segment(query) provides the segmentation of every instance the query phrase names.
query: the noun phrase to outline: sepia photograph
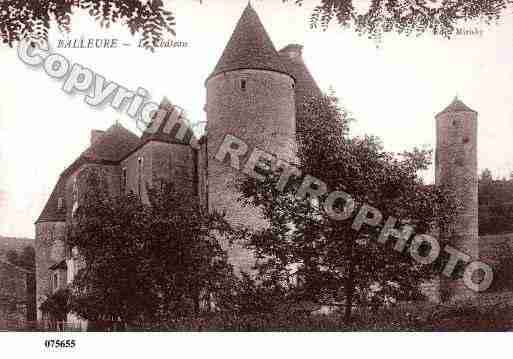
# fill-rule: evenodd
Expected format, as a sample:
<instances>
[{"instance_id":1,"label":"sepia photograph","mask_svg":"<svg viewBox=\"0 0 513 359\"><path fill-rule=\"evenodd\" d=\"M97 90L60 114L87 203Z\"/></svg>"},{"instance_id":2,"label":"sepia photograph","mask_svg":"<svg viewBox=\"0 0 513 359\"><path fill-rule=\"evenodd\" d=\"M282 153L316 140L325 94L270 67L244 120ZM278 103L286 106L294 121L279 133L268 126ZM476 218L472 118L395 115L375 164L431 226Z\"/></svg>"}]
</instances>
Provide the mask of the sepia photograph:
<instances>
[{"instance_id":1,"label":"sepia photograph","mask_svg":"<svg viewBox=\"0 0 513 359\"><path fill-rule=\"evenodd\" d=\"M0 0L0 346L24 346L35 353L76 352L107 344L113 355L130 355L132 345L184 345L174 354L192 356L334 356L343 345L348 355L362 355L361 348L370 347L363 357L379 355L415 337L414 347L452 348L454 355L504 355L513 326L513 30L513 0L25 0ZM427 359L440 354L420 351ZM498 344L484 345L488 337Z\"/></svg>"}]
</instances>

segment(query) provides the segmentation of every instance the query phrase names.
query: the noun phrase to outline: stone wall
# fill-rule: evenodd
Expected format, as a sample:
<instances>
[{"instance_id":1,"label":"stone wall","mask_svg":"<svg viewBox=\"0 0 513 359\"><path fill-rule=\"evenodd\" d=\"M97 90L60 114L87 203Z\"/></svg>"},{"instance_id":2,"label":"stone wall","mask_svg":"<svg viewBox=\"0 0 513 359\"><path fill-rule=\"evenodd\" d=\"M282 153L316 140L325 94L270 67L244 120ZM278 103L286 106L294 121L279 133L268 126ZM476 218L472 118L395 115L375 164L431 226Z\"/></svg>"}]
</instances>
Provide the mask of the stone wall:
<instances>
[{"instance_id":1,"label":"stone wall","mask_svg":"<svg viewBox=\"0 0 513 359\"><path fill-rule=\"evenodd\" d=\"M132 191L138 194L139 180L141 184L141 197L144 201L148 201L147 185L157 185L161 180L170 181L175 183L177 190L187 193L191 193L194 189L195 177L195 161L193 155L193 150L190 146L178 144L174 144L156 141L151 141L122 161L120 169L126 168L127 172L127 191ZM142 168L142 172L139 174L138 163L139 158L143 158Z\"/></svg>"},{"instance_id":2,"label":"stone wall","mask_svg":"<svg viewBox=\"0 0 513 359\"><path fill-rule=\"evenodd\" d=\"M198 192L200 204L203 208L208 208L208 163L207 140L205 136L200 142L200 146L198 150L197 159L198 157L197 163L198 185Z\"/></svg>"},{"instance_id":3,"label":"stone wall","mask_svg":"<svg viewBox=\"0 0 513 359\"><path fill-rule=\"evenodd\" d=\"M139 180L141 185L141 191L140 195L143 200L147 200L147 193L145 183L151 181L151 162L152 158L151 154L151 150L149 146L144 146L132 154L122 161L120 166L121 172L126 168L127 184L125 189L126 193L131 191L136 194L139 194ZM138 160L142 158L142 171L140 174Z\"/></svg>"},{"instance_id":4,"label":"stone wall","mask_svg":"<svg viewBox=\"0 0 513 359\"><path fill-rule=\"evenodd\" d=\"M49 270L51 266L65 259L65 251L64 240L66 232L66 226L65 222L42 222L36 224L36 237L35 241L36 263L36 296L37 316L38 320L42 319L42 314L39 309L40 304L52 293L51 275L53 271Z\"/></svg>"},{"instance_id":5,"label":"stone wall","mask_svg":"<svg viewBox=\"0 0 513 359\"><path fill-rule=\"evenodd\" d=\"M234 184L244 176L240 172L232 168L226 163L220 163L215 156L226 135L230 134L244 141L250 149L242 161L242 165L255 147L287 160L293 160L295 153L295 119L294 80L288 75L269 71L253 70L240 70L222 73L209 79L207 83L207 99L206 110L207 114L208 182L208 196L209 208L226 212L228 220L235 226L244 226L255 229L266 225L258 211L253 208L242 207L237 200L239 194ZM236 270L249 271L254 262L253 255L240 245L229 246L225 242L224 247L228 252L229 257ZM240 83L245 80L245 89Z\"/></svg>"},{"instance_id":6,"label":"stone wall","mask_svg":"<svg viewBox=\"0 0 513 359\"><path fill-rule=\"evenodd\" d=\"M461 111L457 112L446 112L438 115L436 119L437 144L435 166L435 181L437 185L447 185L461 201L462 205L461 210L453 215L454 219L450 227L443 230L441 236L449 239L452 246L467 254L474 260L478 258L478 191L477 164L477 114L469 111ZM473 292L467 289L461 278L457 279L442 278L441 289L443 298L449 298L473 296Z\"/></svg>"},{"instance_id":7,"label":"stone wall","mask_svg":"<svg viewBox=\"0 0 513 359\"><path fill-rule=\"evenodd\" d=\"M176 190L190 195L196 192L197 181L196 176L196 161L194 151L191 146L179 144L172 144L153 141L144 146L151 149L152 162L151 169L151 180L156 186L161 180L170 181L175 184Z\"/></svg>"},{"instance_id":8,"label":"stone wall","mask_svg":"<svg viewBox=\"0 0 513 359\"><path fill-rule=\"evenodd\" d=\"M77 198L80 204L80 201L87 190L87 175L90 170L97 170L101 177L102 184L106 185L106 193L113 196L119 195L120 191L120 177L121 175L119 166L108 165L90 164L89 163L81 166L67 178L65 186L66 199L67 219L69 220L71 217L74 202ZM74 185L76 181L78 193L74 193Z\"/></svg>"}]
</instances>

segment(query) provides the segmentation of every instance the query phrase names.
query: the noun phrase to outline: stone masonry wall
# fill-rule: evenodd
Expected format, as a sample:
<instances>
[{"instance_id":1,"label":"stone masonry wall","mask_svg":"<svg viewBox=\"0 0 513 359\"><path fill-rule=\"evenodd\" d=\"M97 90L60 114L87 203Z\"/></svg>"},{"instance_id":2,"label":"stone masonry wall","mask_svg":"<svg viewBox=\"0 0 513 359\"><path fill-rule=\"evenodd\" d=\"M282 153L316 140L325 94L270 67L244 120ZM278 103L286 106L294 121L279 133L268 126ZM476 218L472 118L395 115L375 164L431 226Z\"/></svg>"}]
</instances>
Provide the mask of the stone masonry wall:
<instances>
[{"instance_id":1,"label":"stone masonry wall","mask_svg":"<svg viewBox=\"0 0 513 359\"><path fill-rule=\"evenodd\" d=\"M207 144L205 139L200 145L198 152L197 170L198 172L198 192L200 204L205 208L208 206L207 197L208 199L208 161Z\"/></svg>"},{"instance_id":2,"label":"stone masonry wall","mask_svg":"<svg viewBox=\"0 0 513 359\"><path fill-rule=\"evenodd\" d=\"M68 177L66 183L65 191L66 193L66 199L67 219L69 220L72 214L73 204L76 199L75 197L78 196L79 204L82 197L87 190L87 174L89 170L98 170L103 180L107 185L107 191L109 194L114 196L119 194L120 190L120 177L121 175L119 166L110 166L94 164L84 164ZM77 183L78 193L74 194L74 186L75 180Z\"/></svg>"},{"instance_id":3,"label":"stone masonry wall","mask_svg":"<svg viewBox=\"0 0 513 359\"><path fill-rule=\"evenodd\" d=\"M435 181L437 185L448 185L462 202L462 208L460 212L454 214L454 219L451 227L441 234L450 238L451 245L469 255L474 260L478 258L478 198L477 159L477 114L465 110L465 112L446 112L437 116L437 144L435 168ZM443 278L441 284L442 298L446 297L454 299L473 295L475 294L466 288L461 278L456 280Z\"/></svg>"},{"instance_id":4,"label":"stone masonry wall","mask_svg":"<svg viewBox=\"0 0 513 359\"><path fill-rule=\"evenodd\" d=\"M173 182L177 191L190 195L195 192L195 167L196 165L193 153L193 149L189 146L180 144L172 144L152 141L146 145L151 149L152 157L152 182L156 185L163 180Z\"/></svg>"},{"instance_id":5,"label":"stone masonry wall","mask_svg":"<svg viewBox=\"0 0 513 359\"><path fill-rule=\"evenodd\" d=\"M133 193L138 194L139 175L141 182L141 197L143 200L147 200L147 193L145 184L147 181L151 181L151 163L152 157L150 148L146 146L133 153L130 156L123 160L120 166L121 171L125 168L127 172L127 179L126 192L133 191ZM142 165L143 170L141 174L139 174L139 168L138 159L140 158L144 159Z\"/></svg>"},{"instance_id":6,"label":"stone masonry wall","mask_svg":"<svg viewBox=\"0 0 513 359\"><path fill-rule=\"evenodd\" d=\"M226 135L230 134L244 141L249 146L249 151L242 161L243 165L255 147L291 161L295 154L295 119L294 82L290 76L270 71L252 70L239 70L220 74L207 81L207 99L206 110L207 114L209 207L226 212L228 220L235 226L246 226L252 229L267 225L256 208L244 208L237 202L238 192L234 184L245 176L225 163L220 163L215 156ZM225 243L223 244L236 271L249 271L254 263L254 258L251 253L240 245L229 246ZM246 80L246 89L241 88L241 80Z\"/></svg>"},{"instance_id":7,"label":"stone masonry wall","mask_svg":"<svg viewBox=\"0 0 513 359\"><path fill-rule=\"evenodd\" d=\"M66 227L65 222L44 222L36 224L35 252L36 254L36 294L37 316L38 320L42 319L42 314L39 309L42 302L50 295L52 290L51 281L51 272L49 267L65 259L64 238L66 231Z\"/></svg>"},{"instance_id":8,"label":"stone masonry wall","mask_svg":"<svg viewBox=\"0 0 513 359\"><path fill-rule=\"evenodd\" d=\"M120 168L127 168L127 191L138 192L138 183L140 175L142 193L141 194L143 201L148 201L147 186L157 185L160 180L171 181L175 183L177 190L189 193L193 192L194 173L194 166L193 149L189 146L178 144L173 144L155 141L151 141L123 161ZM139 175L138 162L139 158L143 158L142 171Z\"/></svg>"}]
</instances>

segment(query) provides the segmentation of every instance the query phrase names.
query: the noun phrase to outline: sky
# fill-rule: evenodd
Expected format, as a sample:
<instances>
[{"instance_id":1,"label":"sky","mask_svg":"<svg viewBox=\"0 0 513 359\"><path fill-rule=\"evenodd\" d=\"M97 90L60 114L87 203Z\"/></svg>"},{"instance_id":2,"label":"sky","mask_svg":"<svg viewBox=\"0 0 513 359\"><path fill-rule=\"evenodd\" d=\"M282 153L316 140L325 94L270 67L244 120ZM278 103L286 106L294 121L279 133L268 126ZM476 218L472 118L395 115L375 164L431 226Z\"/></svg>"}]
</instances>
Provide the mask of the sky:
<instances>
[{"instance_id":1,"label":"sky","mask_svg":"<svg viewBox=\"0 0 513 359\"><path fill-rule=\"evenodd\" d=\"M426 35L410 38L394 34L387 35L379 48L370 40L333 24L327 32L309 29L308 16L317 1L305 1L305 6L297 7L291 2L252 0L253 4L277 49L292 43L304 44L303 57L309 69L323 90L333 88L343 104L357 121L352 126L353 135L370 134L380 136L387 151L399 152L418 146L435 147L435 116L457 96L478 113L478 165L480 169L489 168L496 177L508 176L513 170L513 93L513 17L510 13L497 24L487 26L477 23L462 24L461 28L482 30L482 35L461 35L449 40ZM83 101L84 94L68 95L61 90L62 82L52 79L40 68L30 68L17 57L16 50L3 46L0 53L0 235L34 238L34 223L42 210L60 174L89 144L91 129L106 129L117 121L134 132L139 133L131 118L108 107L101 109L91 107ZM164 95L187 111L191 122L205 121L205 80L215 66L246 4L246 0L206 0L202 1L177 0L164 2L177 15L176 40L188 42L187 48L162 48L153 53L137 47L139 36L132 37L124 26L118 24L103 30L92 18L79 13L72 17L72 33L64 34L54 29L50 32L50 42L55 51L105 77L135 91L139 87L147 88L153 101L159 102ZM56 49L58 39L76 39L85 38L115 38L133 45L115 49ZM427 182L433 182L433 170L424 173Z\"/></svg>"}]
</instances>

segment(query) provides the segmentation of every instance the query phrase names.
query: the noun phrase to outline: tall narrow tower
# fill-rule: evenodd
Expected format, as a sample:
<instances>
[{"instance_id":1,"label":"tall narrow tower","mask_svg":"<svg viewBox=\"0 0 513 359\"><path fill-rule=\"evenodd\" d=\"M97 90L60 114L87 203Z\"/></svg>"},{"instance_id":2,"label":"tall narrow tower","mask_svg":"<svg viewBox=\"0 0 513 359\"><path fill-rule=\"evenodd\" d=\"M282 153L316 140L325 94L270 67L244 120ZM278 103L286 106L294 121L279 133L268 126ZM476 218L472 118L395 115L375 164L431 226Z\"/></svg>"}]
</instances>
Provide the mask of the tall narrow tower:
<instances>
[{"instance_id":1,"label":"tall narrow tower","mask_svg":"<svg viewBox=\"0 0 513 359\"><path fill-rule=\"evenodd\" d=\"M474 261L478 256L478 187L477 164L477 112L471 109L456 97L452 103L436 116L436 125L437 141L435 165L435 184L448 186L458 197L462 203L462 207L460 211L454 214L453 220L449 228L442 229L441 236L449 239L453 247L469 255ZM442 276L440 288L442 299L451 300L472 296L473 292L466 288L461 278L447 278Z\"/></svg>"},{"instance_id":2,"label":"tall narrow tower","mask_svg":"<svg viewBox=\"0 0 513 359\"><path fill-rule=\"evenodd\" d=\"M206 81L207 99L205 108L207 115L208 199L209 208L226 212L228 220L235 225L245 225L253 229L266 225L256 209L243 207L237 202L238 192L234 187L235 182L243 176L240 172L233 169L226 163L220 163L215 156L226 135L232 135L245 142L249 148L248 154L255 148L272 153L281 158L292 159L294 155L295 139L295 122L294 79L286 70L281 59L254 9L248 4L237 24L235 29L226 47L213 72ZM247 250L237 245L229 247L225 244L231 262L237 270L248 271L254 262L253 256ZM240 160L243 165L248 156Z\"/></svg>"}]
</instances>

